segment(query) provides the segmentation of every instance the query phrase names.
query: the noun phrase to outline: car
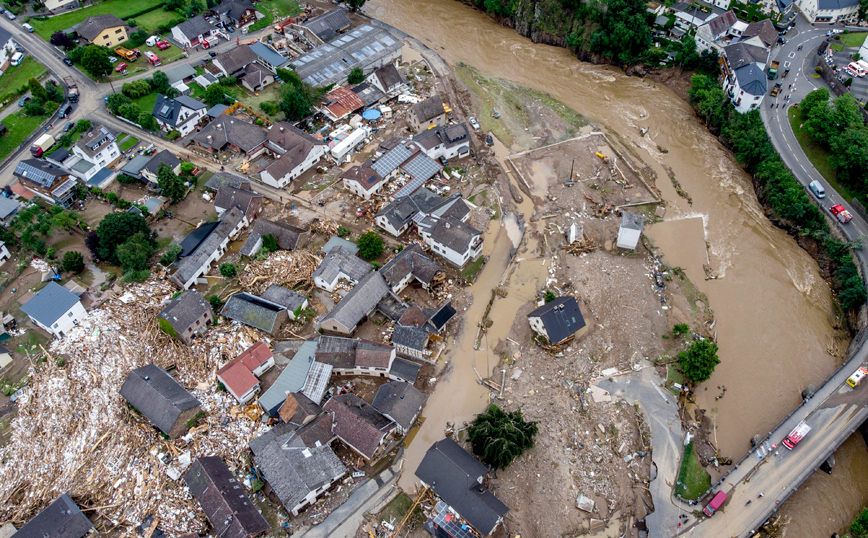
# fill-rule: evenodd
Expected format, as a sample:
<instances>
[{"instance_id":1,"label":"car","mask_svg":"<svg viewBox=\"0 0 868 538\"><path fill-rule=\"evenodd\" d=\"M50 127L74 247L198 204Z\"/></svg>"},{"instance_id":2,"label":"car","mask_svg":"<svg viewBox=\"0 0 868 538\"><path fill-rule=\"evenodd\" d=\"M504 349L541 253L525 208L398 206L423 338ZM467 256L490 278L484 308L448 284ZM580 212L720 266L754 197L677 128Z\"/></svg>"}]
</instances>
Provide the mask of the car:
<instances>
[{"instance_id":1,"label":"car","mask_svg":"<svg viewBox=\"0 0 868 538\"><path fill-rule=\"evenodd\" d=\"M208 53L211 58L213 58L217 56L217 53L214 51L209 51L209 53Z\"/></svg>"},{"instance_id":2,"label":"car","mask_svg":"<svg viewBox=\"0 0 868 538\"><path fill-rule=\"evenodd\" d=\"M63 129L63 132L66 133L70 131L75 128L75 124L74 122L70 122L66 124Z\"/></svg>"},{"instance_id":3,"label":"car","mask_svg":"<svg viewBox=\"0 0 868 538\"><path fill-rule=\"evenodd\" d=\"M124 62L125 63L120 63L115 69L116 72L121 72L127 69L128 64Z\"/></svg>"},{"instance_id":4,"label":"car","mask_svg":"<svg viewBox=\"0 0 868 538\"><path fill-rule=\"evenodd\" d=\"M231 26L229 26L228 25L227 30L230 33L234 33L235 31L235 29Z\"/></svg>"},{"instance_id":5,"label":"car","mask_svg":"<svg viewBox=\"0 0 868 538\"><path fill-rule=\"evenodd\" d=\"M279 83L283 83L283 79L278 76L275 76L274 79L275 82Z\"/></svg>"},{"instance_id":6,"label":"car","mask_svg":"<svg viewBox=\"0 0 868 538\"><path fill-rule=\"evenodd\" d=\"M441 154L438 159L442 166L444 166L444 167L448 165L448 163L447 159L443 156Z\"/></svg>"},{"instance_id":7,"label":"car","mask_svg":"<svg viewBox=\"0 0 868 538\"><path fill-rule=\"evenodd\" d=\"M10 11L5 11L5 16L10 20L15 20L16 18L15 14Z\"/></svg>"},{"instance_id":8,"label":"car","mask_svg":"<svg viewBox=\"0 0 868 538\"><path fill-rule=\"evenodd\" d=\"M66 57L68 58L63 58L63 63L71 67L73 66L73 62L70 58Z\"/></svg>"},{"instance_id":9,"label":"car","mask_svg":"<svg viewBox=\"0 0 868 538\"><path fill-rule=\"evenodd\" d=\"M468 120L469 123L474 130L479 130L480 126L475 117L470 117Z\"/></svg>"},{"instance_id":10,"label":"car","mask_svg":"<svg viewBox=\"0 0 868 538\"><path fill-rule=\"evenodd\" d=\"M493 138L491 134L488 134L486 140L487 145L489 146L493 146L494 144Z\"/></svg>"},{"instance_id":11,"label":"car","mask_svg":"<svg viewBox=\"0 0 868 538\"><path fill-rule=\"evenodd\" d=\"M851 220L852 220L852 216L843 206L839 204L840 205L834 205L830 207L830 211L837 219L840 223L845 224Z\"/></svg>"},{"instance_id":12,"label":"car","mask_svg":"<svg viewBox=\"0 0 868 538\"><path fill-rule=\"evenodd\" d=\"M156 42L156 47L160 50L165 50L171 47L171 45L168 41L164 40L163 40Z\"/></svg>"},{"instance_id":13,"label":"car","mask_svg":"<svg viewBox=\"0 0 868 538\"><path fill-rule=\"evenodd\" d=\"M809 188L814 195L819 199L824 199L826 195L823 185L818 181L815 180L809 183Z\"/></svg>"},{"instance_id":14,"label":"car","mask_svg":"<svg viewBox=\"0 0 868 538\"><path fill-rule=\"evenodd\" d=\"M14 49L18 52L25 52L25 51L24 47L17 43L14 44Z\"/></svg>"},{"instance_id":15,"label":"car","mask_svg":"<svg viewBox=\"0 0 868 538\"><path fill-rule=\"evenodd\" d=\"M29 96L25 96L18 101L18 106L20 107L24 107L27 102L31 100L31 97Z\"/></svg>"},{"instance_id":16,"label":"car","mask_svg":"<svg viewBox=\"0 0 868 538\"><path fill-rule=\"evenodd\" d=\"M110 63L114 64L115 63L118 61L118 58L113 56L110 56L109 59Z\"/></svg>"},{"instance_id":17,"label":"car","mask_svg":"<svg viewBox=\"0 0 868 538\"><path fill-rule=\"evenodd\" d=\"M786 44L787 42L786 38L782 36L781 35L779 39L781 43L782 44Z\"/></svg>"}]
</instances>

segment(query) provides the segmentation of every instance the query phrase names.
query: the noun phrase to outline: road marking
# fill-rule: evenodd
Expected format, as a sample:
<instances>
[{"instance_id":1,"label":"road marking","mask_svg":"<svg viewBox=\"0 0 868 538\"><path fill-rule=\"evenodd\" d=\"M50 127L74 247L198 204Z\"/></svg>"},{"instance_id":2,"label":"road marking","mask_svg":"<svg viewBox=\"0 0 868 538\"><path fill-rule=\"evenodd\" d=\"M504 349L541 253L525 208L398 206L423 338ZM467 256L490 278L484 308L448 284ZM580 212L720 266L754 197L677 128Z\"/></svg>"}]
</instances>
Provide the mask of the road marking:
<instances>
[{"instance_id":1,"label":"road marking","mask_svg":"<svg viewBox=\"0 0 868 538\"><path fill-rule=\"evenodd\" d=\"M795 52L790 52L788 55L789 58L795 58L796 55Z\"/></svg>"}]
</instances>

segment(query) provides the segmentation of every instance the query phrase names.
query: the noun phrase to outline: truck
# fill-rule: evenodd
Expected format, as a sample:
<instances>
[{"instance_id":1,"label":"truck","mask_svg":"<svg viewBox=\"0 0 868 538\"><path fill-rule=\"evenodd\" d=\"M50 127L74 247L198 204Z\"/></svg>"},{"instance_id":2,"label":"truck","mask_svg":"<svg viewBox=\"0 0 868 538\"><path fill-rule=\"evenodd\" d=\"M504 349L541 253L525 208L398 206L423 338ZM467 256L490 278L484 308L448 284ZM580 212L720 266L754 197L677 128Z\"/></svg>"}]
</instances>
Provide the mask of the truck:
<instances>
[{"instance_id":1,"label":"truck","mask_svg":"<svg viewBox=\"0 0 868 538\"><path fill-rule=\"evenodd\" d=\"M768 80L772 80L776 78L779 65L779 61L772 61L768 70Z\"/></svg>"},{"instance_id":2,"label":"truck","mask_svg":"<svg viewBox=\"0 0 868 538\"><path fill-rule=\"evenodd\" d=\"M75 82L71 77L65 77L63 80L68 90L68 98L71 103L77 103L79 99L79 91Z\"/></svg>"},{"instance_id":3,"label":"truck","mask_svg":"<svg viewBox=\"0 0 868 538\"><path fill-rule=\"evenodd\" d=\"M864 367L860 367L847 379L846 383L851 387L855 388L868 374L868 370Z\"/></svg>"},{"instance_id":4,"label":"truck","mask_svg":"<svg viewBox=\"0 0 868 538\"><path fill-rule=\"evenodd\" d=\"M703 511L707 516L711 516L723 505L727 498L726 493L722 491L718 491L711 500L706 506Z\"/></svg>"},{"instance_id":5,"label":"truck","mask_svg":"<svg viewBox=\"0 0 868 538\"><path fill-rule=\"evenodd\" d=\"M118 47L114 49L115 53L122 57L129 62L133 62L137 60L138 56L137 51L127 49L123 47Z\"/></svg>"},{"instance_id":6,"label":"truck","mask_svg":"<svg viewBox=\"0 0 868 538\"><path fill-rule=\"evenodd\" d=\"M49 149L55 144L55 138L51 135L46 133L37 138L33 144L30 149L31 153L34 157L41 157Z\"/></svg>"},{"instance_id":7,"label":"truck","mask_svg":"<svg viewBox=\"0 0 868 538\"><path fill-rule=\"evenodd\" d=\"M845 224L851 220L852 216L843 206L839 204L840 205L834 205L830 207L830 211L840 223Z\"/></svg>"},{"instance_id":8,"label":"truck","mask_svg":"<svg viewBox=\"0 0 868 538\"><path fill-rule=\"evenodd\" d=\"M153 66L159 66L161 65L161 61L157 55L150 51L146 51L145 53L148 60Z\"/></svg>"},{"instance_id":9,"label":"truck","mask_svg":"<svg viewBox=\"0 0 868 538\"><path fill-rule=\"evenodd\" d=\"M804 420L797 425L783 441L783 444L790 450L794 449L797 444L810 432L811 428Z\"/></svg>"},{"instance_id":10,"label":"truck","mask_svg":"<svg viewBox=\"0 0 868 538\"><path fill-rule=\"evenodd\" d=\"M777 83L773 88L770 94L772 97L777 96L781 89L782 83Z\"/></svg>"}]
</instances>

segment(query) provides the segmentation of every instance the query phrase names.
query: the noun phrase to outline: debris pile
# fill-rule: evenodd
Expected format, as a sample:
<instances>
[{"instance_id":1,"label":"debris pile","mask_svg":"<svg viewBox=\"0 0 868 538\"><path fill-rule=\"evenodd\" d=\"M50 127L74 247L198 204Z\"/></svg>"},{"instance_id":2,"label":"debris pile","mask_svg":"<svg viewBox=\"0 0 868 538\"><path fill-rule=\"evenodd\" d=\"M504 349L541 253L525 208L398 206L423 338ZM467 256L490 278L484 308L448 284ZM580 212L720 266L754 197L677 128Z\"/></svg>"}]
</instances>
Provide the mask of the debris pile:
<instances>
[{"instance_id":1,"label":"debris pile","mask_svg":"<svg viewBox=\"0 0 868 538\"><path fill-rule=\"evenodd\" d=\"M243 414L232 414L234 400L225 392L217 391L213 373L224 355L231 357L253 343L255 336L235 324L219 325L188 349L161 332L153 319L175 290L164 280L152 279L131 287L119 298L110 300L79 323L64 339L55 341L47 351L48 361L30 370L31 384L21 391L10 442L0 449L0 518L19 525L27 521L63 492L69 492L82 508L99 516L97 525L101 532L113 532L139 525L147 515L156 515L167 534L203 533L207 525L203 514L181 480L174 479L195 456L217 454L232 468L242 468L241 449L260 432L262 425ZM175 441L165 441L146 419L130 409L118 392L129 371L152 362L169 370L201 403L205 415L187 435Z\"/></svg>"},{"instance_id":2,"label":"debris pile","mask_svg":"<svg viewBox=\"0 0 868 538\"><path fill-rule=\"evenodd\" d=\"M270 256L265 260L253 262L247 265L243 273L239 275L239 284L243 290L257 295L262 293L269 285L274 284L289 288L310 284L312 273L320 263L321 259L308 251L278 251Z\"/></svg>"},{"instance_id":3,"label":"debris pile","mask_svg":"<svg viewBox=\"0 0 868 538\"><path fill-rule=\"evenodd\" d=\"M308 224L309 231L313 234L317 234L329 237L337 234L339 226L338 224L332 221L321 219L314 219Z\"/></svg>"}]
</instances>

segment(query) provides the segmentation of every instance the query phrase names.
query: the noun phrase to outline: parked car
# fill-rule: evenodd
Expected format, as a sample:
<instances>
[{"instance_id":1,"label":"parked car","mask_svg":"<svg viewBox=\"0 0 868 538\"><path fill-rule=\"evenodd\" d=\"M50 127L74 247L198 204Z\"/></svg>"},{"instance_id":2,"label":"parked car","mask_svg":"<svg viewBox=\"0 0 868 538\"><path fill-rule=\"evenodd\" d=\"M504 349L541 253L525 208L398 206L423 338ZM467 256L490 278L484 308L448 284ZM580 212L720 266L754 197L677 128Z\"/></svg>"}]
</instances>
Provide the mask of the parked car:
<instances>
[{"instance_id":1,"label":"parked car","mask_svg":"<svg viewBox=\"0 0 868 538\"><path fill-rule=\"evenodd\" d=\"M23 23L22 26L27 32L32 33L36 30L28 23Z\"/></svg>"},{"instance_id":2,"label":"parked car","mask_svg":"<svg viewBox=\"0 0 868 538\"><path fill-rule=\"evenodd\" d=\"M67 104L60 107L59 112L59 117L64 118L68 117L72 114L73 108L71 104Z\"/></svg>"},{"instance_id":3,"label":"parked car","mask_svg":"<svg viewBox=\"0 0 868 538\"><path fill-rule=\"evenodd\" d=\"M471 126L474 130L479 130L480 126L475 117L470 117L468 120Z\"/></svg>"},{"instance_id":4,"label":"parked car","mask_svg":"<svg viewBox=\"0 0 868 538\"><path fill-rule=\"evenodd\" d=\"M70 58L66 57L68 58L63 58L63 63L71 67L73 66L73 62Z\"/></svg>"},{"instance_id":5,"label":"parked car","mask_svg":"<svg viewBox=\"0 0 868 538\"><path fill-rule=\"evenodd\" d=\"M70 131L75 128L75 124L74 122L70 122L66 124L63 129L63 132L66 133Z\"/></svg>"},{"instance_id":6,"label":"parked car","mask_svg":"<svg viewBox=\"0 0 868 538\"><path fill-rule=\"evenodd\" d=\"M18 106L20 107L24 107L25 105L31 98L30 96L25 96L18 101Z\"/></svg>"},{"instance_id":7,"label":"parked car","mask_svg":"<svg viewBox=\"0 0 868 538\"><path fill-rule=\"evenodd\" d=\"M852 216L841 204L830 207L830 211L837 219L840 223L845 224L851 220L852 220Z\"/></svg>"},{"instance_id":8,"label":"parked car","mask_svg":"<svg viewBox=\"0 0 868 538\"><path fill-rule=\"evenodd\" d=\"M234 33L235 31L234 27L228 25L227 30L230 33Z\"/></svg>"},{"instance_id":9,"label":"parked car","mask_svg":"<svg viewBox=\"0 0 868 538\"><path fill-rule=\"evenodd\" d=\"M18 52L25 52L25 51L24 47L17 43L14 44L14 49Z\"/></svg>"},{"instance_id":10,"label":"parked car","mask_svg":"<svg viewBox=\"0 0 868 538\"><path fill-rule=\"evenodd\" d=\"M10 11L5 11L5 16L10 20L15 20L16 18L15 14Z\"/></svg>"},{"instance_id":11,"label":"parked car","mask_svg":"<svg viewBox=\"0 0 868 538\"><path fill-rule=\"evenodd\" d=\"M114 64L115 63L118 61L118 58L113 56L110 56L109 59L110 63Z\"/></svg>"},{"instance_id":12,"label":"parked car","mask_svg":"<svg viewBox=\"0 0 868 538\"><path fill-rule=\"evenodd\" d=\"M171 47L171 45L168 41L164 40L163 40L156 42L156 47L160 50L165 50Z\"/></svg>"},{"instance_id":13,"label":"parked car","mask_svg":"<svg viewBox=\"0 0 868 538\"><path fill-rule=\"evenodd\" d=\"M447 159L443 156L441 154L438 159L442 166L444 166L444 167L448 165L448 163Z\"/></svg>"},{"instance_id":14,"label":"parked car","mask_svg":"<svg viewBox=\"0 0 868 538\"><path fill-rule=\"evenodd\" d=\"M217 53L214 51L209 51L209 56L213 58L217 56Z\"/></svg>"},{"instance_id":15,"label":"parked car","mask_svg":"<svg viewBox=\"0 0 868 538\"><path fill-rule=\"evenodd\" d=\"M128 64L124 62L122 63L120 63L115 69L116 72L122 72L127 69Z\"/></svg>"}]
</instances>

